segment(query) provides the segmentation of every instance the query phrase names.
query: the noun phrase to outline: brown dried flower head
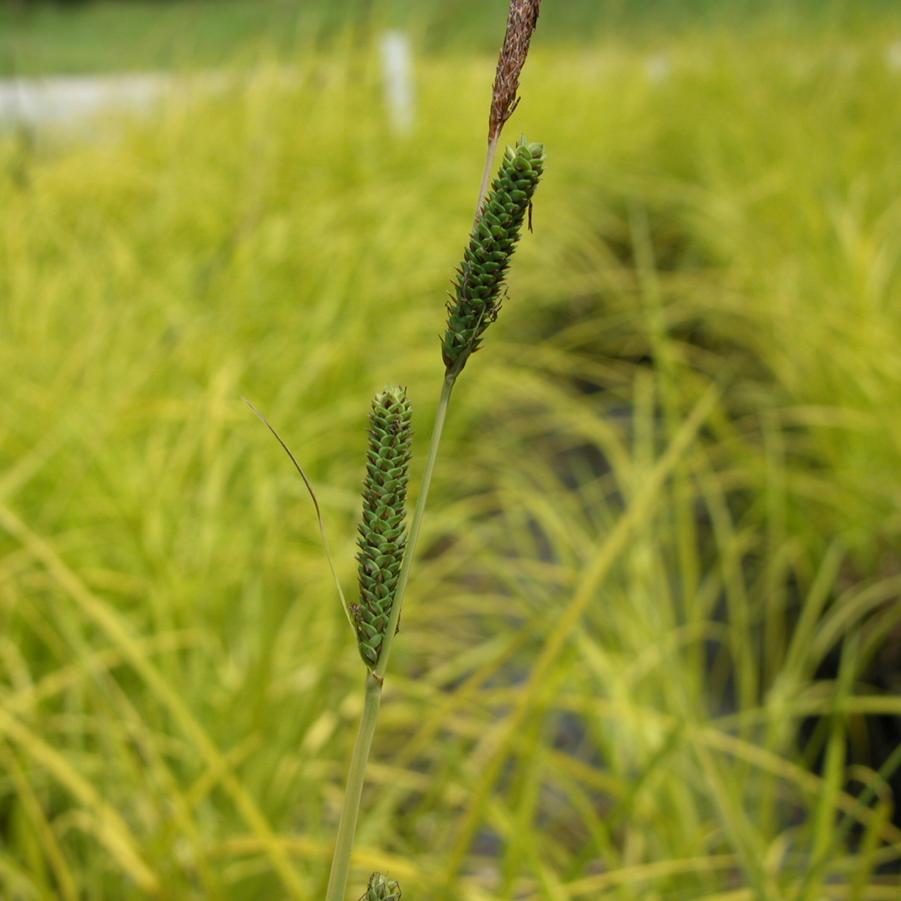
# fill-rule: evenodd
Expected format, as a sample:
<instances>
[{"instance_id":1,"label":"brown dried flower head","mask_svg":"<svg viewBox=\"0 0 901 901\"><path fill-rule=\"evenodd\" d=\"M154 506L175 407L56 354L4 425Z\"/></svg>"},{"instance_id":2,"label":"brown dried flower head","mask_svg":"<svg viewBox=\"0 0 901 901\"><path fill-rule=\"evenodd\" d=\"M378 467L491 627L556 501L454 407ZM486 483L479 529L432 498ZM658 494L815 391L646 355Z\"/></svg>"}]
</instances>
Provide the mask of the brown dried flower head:
<instances>
[{"instance_id":1,"label":"brown dried flower head","mask_svg":"<svg viewBox=\"0 0 901 901\"><path fill-rule=\"evenodd\" d=\"M520 75L528 53L531 38L537 24L541 0L510 0L510 4L504 41L498 61L493 89L492 101L489 120L488 142L496 140L507 121L512 115L519 101L518 92Z\"/></svg>"}]
</instances>

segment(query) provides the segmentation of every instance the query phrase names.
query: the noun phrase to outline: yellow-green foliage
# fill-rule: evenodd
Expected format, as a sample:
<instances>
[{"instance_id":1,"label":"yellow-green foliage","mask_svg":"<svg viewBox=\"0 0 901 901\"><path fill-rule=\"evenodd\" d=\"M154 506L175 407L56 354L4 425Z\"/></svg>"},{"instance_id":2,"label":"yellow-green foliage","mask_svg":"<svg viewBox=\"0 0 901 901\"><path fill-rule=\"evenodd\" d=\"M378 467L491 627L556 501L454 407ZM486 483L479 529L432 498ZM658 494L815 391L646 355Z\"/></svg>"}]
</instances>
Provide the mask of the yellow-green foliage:
<instances>
[{"instance_id":1,"label":"yellow-green foliage","mask_svg":"<svg viewBox=\"0 0 901 901\"><path fill-rule=\"evenodd\" d=\"M551 160L510 280L510 299L458 389L392 664L359 835L355 893L375 868L401 881L405 898L532 899L889 898L901 844L883 780L854 763L877 715L901 715L899 702L870 683L898 613L901 506L901 178L898 166L901 75L885 64L888 39L877 31L849 42L683 37L655 61L624 49L534 52L511 129L541 136ZM385 383L408 385L421 452L443 374L438 346L449 280L472 219L482 155L490 60L419 61L417 131L406 140L389 133L367 59L332 56L244 76L210 94L180 92L151 119L101 143L4 144L0 180L0 878L5 898L321 898L358 702L359 663L322 554L309 498L279 449L239 399L249 395L281 431L314 481L347 592L354 584L354 535L369 397Z\"/></svg>"}]
</instances>

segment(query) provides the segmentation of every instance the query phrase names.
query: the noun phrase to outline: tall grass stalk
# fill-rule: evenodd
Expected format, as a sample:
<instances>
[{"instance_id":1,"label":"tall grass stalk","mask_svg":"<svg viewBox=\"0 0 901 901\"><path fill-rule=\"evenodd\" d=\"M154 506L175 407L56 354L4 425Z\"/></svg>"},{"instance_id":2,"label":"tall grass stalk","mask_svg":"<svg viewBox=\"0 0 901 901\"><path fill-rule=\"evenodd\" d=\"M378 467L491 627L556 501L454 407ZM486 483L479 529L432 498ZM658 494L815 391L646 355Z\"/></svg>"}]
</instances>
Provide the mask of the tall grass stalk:
<instances>
[{"instance_id":1,"label":"tall grass stalk","mask_svg":"<svg viewBox=\"0 0 901 901\"><path fill-rule=\"evenodd\" d=\"M455 296L448 305L448 327L442 347L446 367L418 496L386 625L380 630L377 659L366 675L363 710L351 761L325 901L343 901L347 890L353 846L367 763L377 723L382 690L422 524L454 384L469 356L478 349L483 332L497 316L504 275L518 240L525 213L541 173L543 148L523 142L507 153L492 195L488 195L489 179L502 129L519 103L519 79L537 23L541 0L511 0L503 44L498 58L489 117L488 149L479 191L471 238L458 274ZM383 543L373 553L385 553Z\"/></svg>"}]
</instances>

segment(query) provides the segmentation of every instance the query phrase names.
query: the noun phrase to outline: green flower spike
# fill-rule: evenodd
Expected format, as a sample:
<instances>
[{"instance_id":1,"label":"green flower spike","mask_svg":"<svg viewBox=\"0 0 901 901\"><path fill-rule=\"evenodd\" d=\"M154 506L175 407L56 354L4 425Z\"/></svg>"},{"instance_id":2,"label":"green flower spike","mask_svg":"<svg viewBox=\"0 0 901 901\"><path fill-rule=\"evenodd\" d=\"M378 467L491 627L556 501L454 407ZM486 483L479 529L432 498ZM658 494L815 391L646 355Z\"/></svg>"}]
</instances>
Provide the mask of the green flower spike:
<instances>
[{"instance_id":1,"label":"green flower spike","mask_svg":"<svg viewBox=\"0 0 901 901\"><path fill-rule=\"evenodd\" d=\"M388 879L379 873L373 873L369 881L367 891L358 901L401 901L402 895L400 887L396 881Z\"/></svg>"},{"instance_id":2,"label":"green flower spike","mask_svg":"<svg viewBox=\"0 0 901 901\"><path fill-rule=\"evenodd\" d=\"M484 331L497 317L500 307L500 293L506 272L517 243L524 218L543 170L544 160L543 144L527 144L523 138L515 147L508 147L496 179L476 222L454 285L454 293L448 306L448 325L442 344L443 358L449 374L457 375L463 368L469 356L478 349Z\"/></svg>"},{"instance_id":3,"label":"green flower spike","mask_svg":"<svg viewBox=\"0 0 901 901\"><path fill-rule=\"evenodd\" d=\"M366 477L364 482L362 519L358 531L358 562L360 602L351 606L360 653L370 670L376 666L390 616L406 543L405 509L412 434L412 408L403 387L389 387L375 396L371 407Z\"/></svg>"}]
</instances>

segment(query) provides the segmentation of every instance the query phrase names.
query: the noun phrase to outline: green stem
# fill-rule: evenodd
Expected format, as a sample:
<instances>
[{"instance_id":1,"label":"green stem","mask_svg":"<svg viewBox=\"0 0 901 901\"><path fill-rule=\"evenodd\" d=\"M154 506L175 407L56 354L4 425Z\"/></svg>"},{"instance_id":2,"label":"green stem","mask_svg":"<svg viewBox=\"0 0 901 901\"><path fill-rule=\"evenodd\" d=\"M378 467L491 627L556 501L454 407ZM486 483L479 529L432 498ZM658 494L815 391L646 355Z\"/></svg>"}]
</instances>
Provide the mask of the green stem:
<instances>
[{"instance_id":1,"label":"green stem","mask_svg":"<svg viewBox=\"0 0 901 901\"><path fill-rule=\"evenodd\" d=\"M425 468L398 581L392 610L376 668L367 674L363 712L351 762L326 897L326 901L344 901L349 877L352 850L368 758L377 722L383 682L392 643L400 616L401 607L416 544L418 540L455 376L447 373L444 381L434 424Z\"/></svg>"},{"instance_id":2,"label":"green stem","mask_svg":"<svg viewBox=\"0 0 901 901\"><path fill-rule=\"evenodd\" d=\"M349 876L352 850L368 758L377 722L381 696L382 682L371 673L367 673L363 712L350 766L326 896L326 901L344 901Z\"/></svg>"},{"instance_id":3,"label":"green stem","mask_svg":"<svg viewBox=\"0 0 901 901\"><path fill-rule=\"evenodd\" d=\"M477 225L482 212L483 204L488 192L489 186L499 139L499 134L489 139L480 186L479 193L473 226Z\"/></svg>"}]
</instances>

